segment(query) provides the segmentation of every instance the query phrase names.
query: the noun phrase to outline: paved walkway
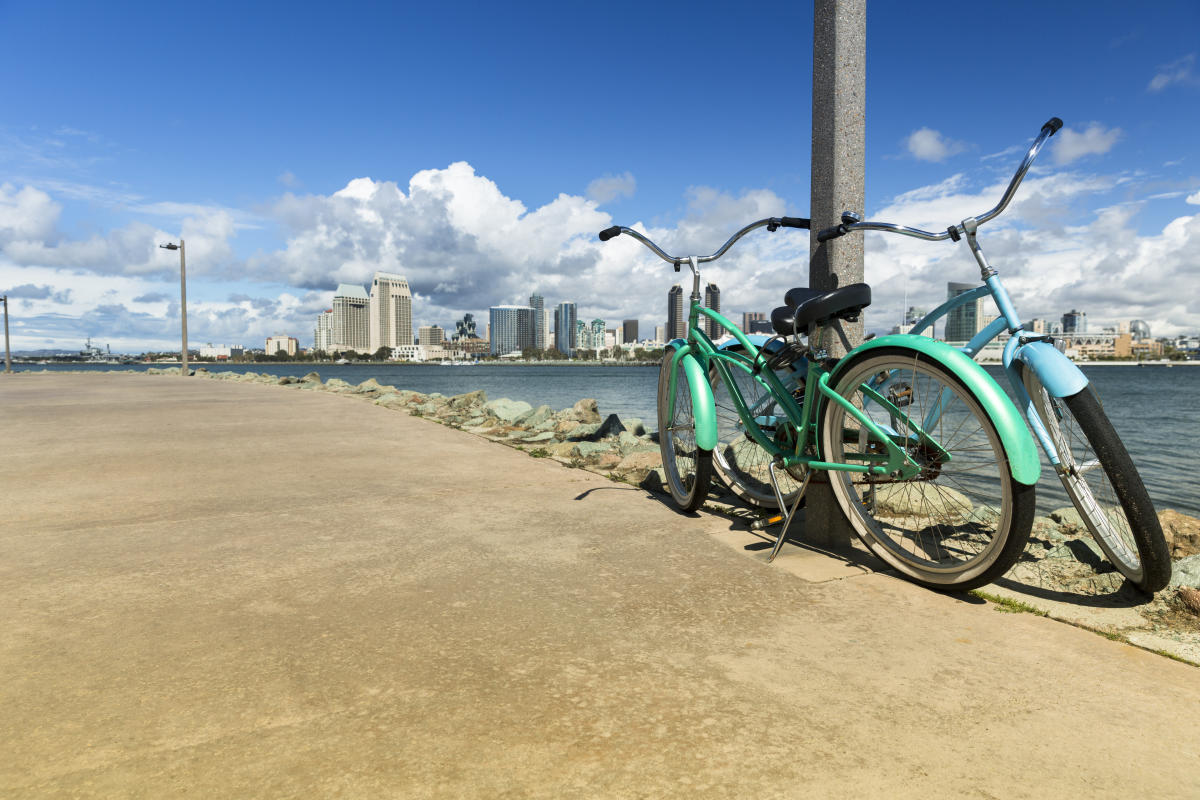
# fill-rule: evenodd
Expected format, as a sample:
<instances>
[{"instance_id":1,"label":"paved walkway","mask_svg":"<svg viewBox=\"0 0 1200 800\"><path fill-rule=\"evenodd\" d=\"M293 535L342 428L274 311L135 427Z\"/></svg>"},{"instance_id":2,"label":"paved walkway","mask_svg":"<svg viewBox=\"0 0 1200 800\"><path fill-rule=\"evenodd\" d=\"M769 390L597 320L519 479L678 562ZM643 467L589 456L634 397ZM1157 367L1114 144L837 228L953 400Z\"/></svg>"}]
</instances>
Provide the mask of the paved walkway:
<instances>
[{"instance_id":1,"label":"paved walkway","mask_svg":"<svg viewBox=\"0 0 1200 800\"><path fill-rule=\"evenodd\" d=\"M930 592L886 576L849 570L828 559L822 568L773 565L722 544L730 522L714 516L684 517L637 489L350 398L266 386L141 375L0 375L0 620L0 796L539 798L912 796L997 797L1195 797L1200 790L1200 670L1066 625Z\"/></svg>"}]
</instances>

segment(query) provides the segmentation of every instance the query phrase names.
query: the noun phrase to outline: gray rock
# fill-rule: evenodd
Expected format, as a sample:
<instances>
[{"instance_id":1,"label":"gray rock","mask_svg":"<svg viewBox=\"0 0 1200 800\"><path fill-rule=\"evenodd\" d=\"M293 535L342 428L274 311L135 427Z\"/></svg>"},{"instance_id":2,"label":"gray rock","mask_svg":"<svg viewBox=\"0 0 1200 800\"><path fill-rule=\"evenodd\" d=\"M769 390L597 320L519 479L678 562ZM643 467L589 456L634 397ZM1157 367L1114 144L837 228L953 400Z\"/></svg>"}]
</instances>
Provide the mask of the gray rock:
<instances>
[{"instance_id":1,"label":"gray rock","mask_svg":"<svg viewBox=\"0 0 1200 800\"><path fill-rule=\"evenodd\" d=\"M1194 588L1200 588L1200 553L1174 562L1172 569L1172 575L1169 587L1176 588L1183 586Z\"/></svg>"},{"instance_id":2,"label":"gray rock","mask_svg":"<svg viewBox=\"0 0 1200 800\"><path fill-rule=\"evenodd\" d=\"M598 456L612 453L613 449L612 445L608 443L596 442L582 442L577 445L577 451L582 458L594 458Z\"/></svg>"},{"instance_id":3,"label":"gray rock","mask_svg":"<svg viewBox=\"0 0 1200 800\"><path fill-rule=\"evenodd\" d=\"M599 423L601 419L598 409L597 400L589 398L579 400L572 408L575 418L584 423Z\"/></svg>"},{"instance_id":4,"label":"gray rock","mask_svg":"<svg viewBox=\"0 0 1200 800\"><path fill-rule=\"evenodd\" d=\"M601 428L599 423L582 423L570 428L565 438L571 441L590 441L596 438L594 434Z\"/></svg>"},{"instance_id":5,"label":"gray rock","mask_svg":"<svg viewBox=\"0 0 1200 800\"><path fill-rule=\"evenodd\" d=\"M529 403L522 401L516 401L506 398L501 398L487 403L483 406L484 411L507 423L512 423L519 417L533 409Z\"/></svg>"},{"instance_id":6,"label":"gray rock","mask_svg":"<svg viewBox=\"0 0 1200 800\"><path fill-rule=\"evenodd\" d=\"M1076 509L1073 506L1056 509L1050 513L1049 517L1057 523L1058 523L1064 534L1083 533L1087 531L1086 525Z\"/></svg>"},{"instance_id":7,"label":"gray rock","mask_svg":"<svg viewBox=\"0 0 1200 800\"><path fill-rule=\"evenodd\" d=\"M624 430L618 436L618 445L620 450L623 455L627 455L628 453L632 452L644 442L640 438L627 430Z\"/></svg>"},{"instance_id":8,"label":"gray rock","mask_svg":"<svg viewBox=\"0 0 1200 800\"><path fill-rule=\"evenodd\" d=\"M877 489L876 500L877 511L884 515L907 516L921 518L934 517L941 523L959 524L968 520L974 509L970 499L949 487L932 485L919 482L886 484Z\"/></svg>"},{"instance_id":9,"label":"gray rock","mask_svg":"<svg viewBox=\"0 0 1200 800\"><path fill-rule=\"evenodd\" d=\"M638 418L630 418L624 421L624 426L625 430L637 436L643 436L647 433L643 422L644 421Z\"/></svg>"},{"instance_id":10,"label":"gray rock","mask_svg":"<svg viewBox=\"0 0 1200 800\"><path fill-rule=\"evenodd\" d=\"M603 422L595 434L596 438L603 438L611 436L616 436L625 431L625 427L619 418L617 414L610 414Z\"/></svg>"},{"instance_id":11,"label":"gray rock","mask_svg":"<svg viewBox=\"0 0 1200 800\"><path fill-rule=\"evenodd\" d=\"M546 422L550 421L553 416L553 410L547 405L543 405L522 415L515 420L514 424L522 425L529 428L533 428Z\"/></svg>"},{"instance_id":12,"label":"gray rock","mask_svg":"<svg viewBox=\"0 0 1200 800\"><path fill-rule=\"evenodd\" d=\"M395 388L382 386L375 378L369 378L354 388L355 393L384 392Z\"/></svg>"},{"instance_id":13,"label":"gray rock","mask_svg":"<svg viewBox=\"0 0 1200 800\"><path fill-rule=\"evenodd\" d=\"M552 432L543 432L521 439L521 441L528 443L538 443L552 441L556 438Z\"/></svg>"},{"instance_id":14,"label":"gray rock","mask_svg":"<svg viewBox=\"0 0 1200 800\"><path fill-rule=\"evenodd\" d=\"M485 391L480 390L461 394L450 397L448 402L451 407L457 409L463 409L487 403L487 396Z\"/></svg>"},{"instance_id":15,"label":"gray rock","mask_svg":"<svg viewBox=\"0 0 1200 800\"><path fill-rule=\"evenodd\" d=\"M356 388L342 379L332 378L325 382L324 387L326 391L343 393L346 392L353 392Z\"/></svg>"},{"instance_id":16,"label":"gray rock","mask_svg":"<svg viewBox=\"0 0 1200 800\"><path fill-rule=\"evenodd\" d=\"M322 380L318 372L313 371L306 374L301 380L302 383L312 383L321 384Z\"/></svg>"}]
</instances>

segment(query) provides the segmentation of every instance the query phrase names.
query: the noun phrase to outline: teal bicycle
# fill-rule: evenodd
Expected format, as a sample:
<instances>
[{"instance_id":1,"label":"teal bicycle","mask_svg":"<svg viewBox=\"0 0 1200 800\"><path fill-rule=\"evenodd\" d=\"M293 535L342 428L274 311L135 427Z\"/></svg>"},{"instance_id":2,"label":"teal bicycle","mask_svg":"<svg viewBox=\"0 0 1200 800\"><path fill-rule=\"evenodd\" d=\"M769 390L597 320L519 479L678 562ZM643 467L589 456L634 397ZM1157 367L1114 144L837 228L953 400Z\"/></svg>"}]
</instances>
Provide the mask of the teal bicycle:
<instances>
[{"instance_id":1,"label":"teal bicycle","mask_svg":"<svg viewBox=\"0 0 1200 800\"><path fill-rule=\"evenodd\" d=\"M1003 213L1045 142L1063 126L1061 119L1053 118L1044 124L1016 171L999 203L987 213L960 221L937 233L890 223L862 221L853 212L844 214L840 225L818 232L818 241L826 241L858 230L895 233L927 241L965 240L978 264L982 285L948 300L916 323L909 333L918 334L931 329L935 321L966 305L991 296L1001 314L974 334L961 350L969 356L977 358L989 341L1004 337L1001 361L1015 398L1038 442L1089 532L1117 570L1144 591L1153 593L1168 585L1171 575L1171 560L1158 517L1137 470L1084 373L1057 348L1052 337L1027 330L997 272L986 257L976 235L980 226Z\"/></svg>"},{"instance_id":2,"label":"teal bicycle","mask_svg":"<svg viewBox=\"0 0 1200 800\"><path fill-rule=\"evenodd\" d=\"M836 361L820 346L842 320L854 321L871 301L870 287L860 282L829 291L793 288L772 315L773 337L749 337L728 319L701 304L699 265L720 259L741 237L758 228L810 228L808 219L783 217L760 220L742 228L714 253L706 256L671 256L639 231L617 225L599 233L603 242L623 234L637 240L678 270L687 263L693 275L687 337L671 341L665 349L658 384L658 429L667 489L680 510L692 512L704 503L713 474L714 453L721 441L716 397L736 411L738 434L770 457L764 475L784 522L769 559L777 555L811 480L826 480L856 534L873 553L910 580L938 590L967 590L991 582L1012 567L1026 544L1033 520L1040 465L1035 445L1019 413L998 385L967 354L927 337L895 334L866 341ZM730 332L733 338L719 347L698 324L705 316Z\"/></svg>"}]
</instances>

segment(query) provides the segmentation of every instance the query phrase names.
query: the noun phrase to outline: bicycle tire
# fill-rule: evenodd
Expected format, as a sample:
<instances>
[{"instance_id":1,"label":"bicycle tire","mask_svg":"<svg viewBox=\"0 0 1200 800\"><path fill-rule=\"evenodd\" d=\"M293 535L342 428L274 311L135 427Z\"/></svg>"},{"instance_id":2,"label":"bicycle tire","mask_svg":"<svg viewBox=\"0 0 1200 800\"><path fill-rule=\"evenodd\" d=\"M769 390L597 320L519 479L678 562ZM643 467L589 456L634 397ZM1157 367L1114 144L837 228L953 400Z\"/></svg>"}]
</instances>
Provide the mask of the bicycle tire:
<instances>
[{"instance_id":1,"label":"bicycle tire","mask_svg":"<svg viewBox=\"0 0 1200 800\"><path fill-rule=\"evenodd\" d=\"M715 473L733 494L748 504L762 508L775 509L779 505L769 478L768 468L773 460L772 455L748 434L744 423L739 415L728 387L714 364L709 375L715 403L718 441L713 453L713 468ZM744 401L761 416L783 417L784 413L766 387L747 372L731 365L729 371ZM785 502L790 505L799 489L799 483L786 469L777 472ZM731 352L744 352L744 347L734 346L727 349ZM775 436L774 427L762 429L769 436Z\"/></svg>"},{"instance_id":2,"label":"bicycle tire","mask_svg":"<svg viewBox=\"0 0 1200 800\"><path fill-rule=\"evenodd\" d=\"M680 511L691 512L700 507L706 498L711 480L712 466L712 451L700 448L696 440L691 388L681 361L674 367L676 390L673 404L668 396L674 348L666 347L660 369L657 400L659 442L667 488Z\"/></svg>"},{"instance_id":3,"label":"bicycle tire","mask_svg":"<svg viewBox=\"0 0 1200 800\"><path fill-rule=\"evenodd\" d=\"M1101 549L1119 572L1145 592L1152 593L1165 587L1171 580L1171 562L1168 547L1150 497L1132 460L1103 409L1098 396L1090 385L1071 397L1054 399L1048 393L1034 371L1026 365L1022 377L1035 409L1054 442L1065 470L1058 475L1068 496Z\"/></svg>"},{"instance_id":4,"label":"bicycle tire","mask_svg":"<svg viewBox=\"0 0 1200 800\"><path fill-rule=\"evenodd\" d=\"M932 357L902 348L881 348L854 355L831 376L830 386L905 446L907 454L925 468L911 480L836 471L828 472L833 493L857 535L870 551L909 580L940 591L964 591L992 582L1015 564L1027 543L1035 512L1035 488L1013 479L1002 439L979 398L953 372ZM837 403L826 398L820 416L821 453L828 462L863 463L884 449L862 424ZM899 415L868 399L861 389L868 382L903 412ZM919 442L909 418L925 429L950 458Z\"/></svg>"}]
</instances>

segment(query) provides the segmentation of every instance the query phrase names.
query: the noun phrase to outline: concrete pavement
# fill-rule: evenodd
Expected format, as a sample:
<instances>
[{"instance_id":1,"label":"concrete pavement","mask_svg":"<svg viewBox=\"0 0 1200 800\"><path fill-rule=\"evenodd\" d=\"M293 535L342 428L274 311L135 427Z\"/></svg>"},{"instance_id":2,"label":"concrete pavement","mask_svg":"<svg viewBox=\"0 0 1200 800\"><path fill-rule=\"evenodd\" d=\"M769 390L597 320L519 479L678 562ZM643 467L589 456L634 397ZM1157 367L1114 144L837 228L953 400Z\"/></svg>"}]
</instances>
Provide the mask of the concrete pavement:
<instances>
[{"instance_id":1,"label":"concrete pavement","mask_svg":"<svg viewBox=\"0 0 1200 800\"><path fill-rule=\"evenodd\" d=\"M681 516L646 492L370 404L321 393L162 375L0 375L0 620L0 797L170 797L809 797L854 795L1000 797L1126 796L1195 797L1200 793L1200 670L1066 625L931 591L814 555L789 570L727 547L729 519Z\"/></svg>"}]
</instances>

